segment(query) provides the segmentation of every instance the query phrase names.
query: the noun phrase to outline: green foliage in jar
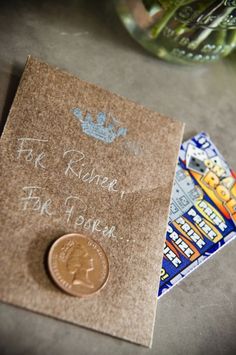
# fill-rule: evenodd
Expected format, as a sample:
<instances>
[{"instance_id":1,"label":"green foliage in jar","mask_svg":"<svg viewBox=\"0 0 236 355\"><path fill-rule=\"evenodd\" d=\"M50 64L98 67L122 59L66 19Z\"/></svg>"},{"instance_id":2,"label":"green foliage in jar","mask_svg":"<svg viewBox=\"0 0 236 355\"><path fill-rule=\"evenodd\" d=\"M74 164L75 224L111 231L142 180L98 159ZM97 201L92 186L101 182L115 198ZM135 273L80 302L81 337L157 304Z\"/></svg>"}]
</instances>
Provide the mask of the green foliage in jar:
<instances>
[{"instance_id":1,"label":"green foliage in jar","mask_svg":"<svg viewBox=\"0 0 236 355\"><path fill-rule=\"evenodd\" d=\"M236 46L236 0L210 0L206 1L192 0L125 0L116 1L118 12L121 2L123 11L120 15L127 28L134 38L150 51L161 58L181 63L192 62L208 62L216 60L230 53Z\"/></svg>"}]
</instances>

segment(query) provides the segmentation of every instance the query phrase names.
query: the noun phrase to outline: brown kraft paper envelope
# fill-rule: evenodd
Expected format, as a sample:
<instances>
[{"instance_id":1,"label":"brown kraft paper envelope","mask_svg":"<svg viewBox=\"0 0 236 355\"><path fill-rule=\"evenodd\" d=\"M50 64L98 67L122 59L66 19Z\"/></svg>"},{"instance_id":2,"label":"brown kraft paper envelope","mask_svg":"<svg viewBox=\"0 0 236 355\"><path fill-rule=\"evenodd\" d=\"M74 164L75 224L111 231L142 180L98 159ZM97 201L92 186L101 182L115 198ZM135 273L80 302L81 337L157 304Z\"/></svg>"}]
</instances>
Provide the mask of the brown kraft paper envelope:
<instances>
[{"instance_id":1,"label":"brown kraft paper envelope","mask_svg":"<svg viewBox=\"0 0 236 355\"><path fill-rule=\"evenodd\" d=\"M157 294L172 185L183 128L183 124L154 112L137 104L67 73L51 67L36 59L29 57L15 98L1 140L1 244L0 299L6 302L147 346L151 347L156 310ZM68 295L55 286L48 275L46 264L48 250L53 241L64 234L77 232L91 237L103 247L109 260L110 272L106 286L98 293L86 298L79 298Z\"/></svg>"}]
</instances>

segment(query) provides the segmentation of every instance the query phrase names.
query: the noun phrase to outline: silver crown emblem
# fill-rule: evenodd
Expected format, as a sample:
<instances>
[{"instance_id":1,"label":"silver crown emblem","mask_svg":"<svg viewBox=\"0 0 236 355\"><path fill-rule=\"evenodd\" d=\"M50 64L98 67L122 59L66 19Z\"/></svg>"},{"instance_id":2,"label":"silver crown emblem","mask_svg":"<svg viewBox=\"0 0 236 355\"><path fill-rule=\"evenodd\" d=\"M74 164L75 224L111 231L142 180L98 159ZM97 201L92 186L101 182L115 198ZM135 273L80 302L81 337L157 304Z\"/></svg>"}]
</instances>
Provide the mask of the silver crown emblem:
<instances>
[{"instance_id":1,"label":"silver crown emblem","mask_svg":"<svg viewBox=\"0 0 236 355\"><path fill-rule=\"evenodd\" d=\"M92 115L88 111L83 115L81 108L76 108L72 110L72 111L76 118L80 121L83 132L87 135L102 141L106 143L112 143L117 137L125 136L127 132L127 128L119 127L119 122L115 118L111 116L108 118L105 112L99 112L96 116L96 123L93 119Z\"/></svg>"}]
</instances>

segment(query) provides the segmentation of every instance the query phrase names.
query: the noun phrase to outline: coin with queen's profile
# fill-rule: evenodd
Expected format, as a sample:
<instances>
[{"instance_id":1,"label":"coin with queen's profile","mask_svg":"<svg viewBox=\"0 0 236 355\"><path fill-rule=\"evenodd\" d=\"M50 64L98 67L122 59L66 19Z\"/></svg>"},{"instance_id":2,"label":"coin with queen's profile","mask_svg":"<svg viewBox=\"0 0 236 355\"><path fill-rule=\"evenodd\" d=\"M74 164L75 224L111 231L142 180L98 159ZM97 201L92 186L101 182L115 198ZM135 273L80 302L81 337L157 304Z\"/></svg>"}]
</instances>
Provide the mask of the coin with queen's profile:
<instances>
[{"instance_id":1,"label":"coin with queen's profile","mask_svg":"<svg viewBox=\"0 0 236 355\"><path fill-rule=\"evenodd\" d=\"M48 257L48 267L52 278L59 288L71 295L81 297L86 297L95 293L105 286L109 273L109 266L108 259L105 252L101 246L91 238L80 234L67 234L57 239L51 246Z\"/></svg>"}]
</instances>

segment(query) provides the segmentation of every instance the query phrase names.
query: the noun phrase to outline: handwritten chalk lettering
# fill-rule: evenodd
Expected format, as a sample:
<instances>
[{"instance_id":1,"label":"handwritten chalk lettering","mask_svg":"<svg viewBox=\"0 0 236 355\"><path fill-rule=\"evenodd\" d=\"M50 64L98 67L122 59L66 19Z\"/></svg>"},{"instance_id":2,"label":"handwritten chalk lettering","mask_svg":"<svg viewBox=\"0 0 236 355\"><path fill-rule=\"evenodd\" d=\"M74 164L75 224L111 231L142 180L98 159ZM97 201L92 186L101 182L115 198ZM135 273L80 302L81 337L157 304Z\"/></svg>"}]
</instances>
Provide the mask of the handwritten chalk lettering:
<instances>
[{"instance_id":1,"label":"handwritten chalk lettering","mask_svg":"<svg viewBox=\"0 0 236 355\"><path fill-rule=\"evenodd\" d=\"M21 202L23 203L23 211L29 210L34 211L36 211L42 215L51 216L52 214L51 209L52 201L51 199L43 200L39 195L42 189L41 187L35 186L26 186L22 188L24 189L23 190L26 195L26 196L21 198Z\"/></svg>"},{"instance_id":2,"label":"handwritten chalk lettering","mask_svg":"<svg viewBox=\"0 0 236 355\"><path fill-rule=\"evenodd\" d=\"M81 229L89 231L93 233L99 233L108 238L112 238L116 239L118 237L114 234L117 227L113 226L109 227L109 226L103 224L101 220L96 218L88 218L84 215L87 209L87 205L83 202L84 201L77 196L70 195L66 198L65 203L65 214L67 219L67 223L72 223L75 230L76 229Z\"/></svg>"},{"instance_id":3,"label":"handwritten chalk lettering","mask_svg":"<svg viewBox=\"0 0 236 355\"><path fill-rule=\"evenodd\" d=\"M72 195L65 198L64 204L60 210L65 215L66 219L66 223L72 225L75 230L77 229L88 231L92 233L98 233L107 238L115 240L124 238L119 238L116 234L116 225L109 226L100 219L86 216L87 206L82 199L77 196ZM41 195L43 188L39 186L24 186L22 189L25 195L22 197L20 199L23 211L33 211L38 213L49 217L60 211L53 211L53 203L51 198L47 199L43 199Z\"/></svg>"},{"instance_id":4,"label":"handwritten chalk lettering","mask_svg":"<svg viewBox=\"0 0 236 355\"><path fill-rule=\"evenodd\" d=\"M27 162L32 162L35 168L40 168L45 169L45 163L44 163L46 156L44 152L42 150L42 144L43 144L49 141L44 139L26 138L18 138L19 146L17 150L17 159L19 159L23 158Z\"/></svg>"},{"instance_id":5,"label":"handwritten chalk lettering","mask_svg":"<svg viewBox=\"0 0 236 355\"><path fill-rule=\"evenodd\" d=\"M69 223L74 214L75 209L77 209L77 212L80 211L80 213L85 213L87 209L87 205L77 196L68 196L65 201L65 205L66 209L65 212L67 219L67 223Z\"/></svg>"},{"instance_id":6,"label":"handwritten chalk lettering","mask_svg":"<svg viewBox=\"0 0 236 355\"><path fill-rule=\"evenodd\" d=\"M90 184L94 184L101 187L101 188L106 190L111 193L119 193L122 199L125 192L120 190L117 179L110 179L107 177L97 173L95 168L90 165L87 161L86 157L84 153L78 150L71 149L64 152L63 157L67 160L67 164L64 172L66 176L70 175L75 177L85 183Z\"/></svg>"},{"instance_id":7,"label":"handwritten chalk lettering","mask_svg":"<svg viewBox=\"0 0 236 355\"><path fill-rule=\"evenodd\" d=\"M117 237L114 233L116 229L116 227L114 226L108 227L110 226L104 226L101 221L102 220L97 219L89 218L88 219L82 215L80 215L76 217L74 223L74 228L77 229L79 228L82 229L90 231L93 233L97 232L101 234L109 239L114 238L112 239L116 239Z\"/></svg>"}]
</instances>

